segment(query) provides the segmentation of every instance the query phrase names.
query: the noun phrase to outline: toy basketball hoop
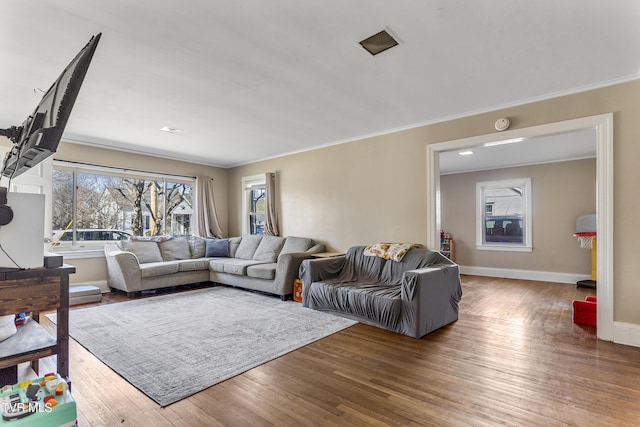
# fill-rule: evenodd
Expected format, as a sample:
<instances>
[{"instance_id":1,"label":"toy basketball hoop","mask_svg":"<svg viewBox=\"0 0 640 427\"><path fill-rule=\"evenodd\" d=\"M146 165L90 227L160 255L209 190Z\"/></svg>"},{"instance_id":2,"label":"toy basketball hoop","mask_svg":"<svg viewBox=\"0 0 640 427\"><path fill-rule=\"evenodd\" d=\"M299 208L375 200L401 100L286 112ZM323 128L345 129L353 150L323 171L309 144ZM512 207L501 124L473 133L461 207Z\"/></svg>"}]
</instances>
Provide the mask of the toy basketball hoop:
<instances>
[{"instance_id":1,"label":"toy basketball hoop","mask_svg":"<svg viewBox=\"0 0 640 427\"><path fill-rule=\"evenodd\" d=\"M580 244L580 247L584 249L592 249L593 247L593 243L595 239L596 235L596 232L578 232L573 234L573 236L577 238Z\"/></svg>"},{"instance_id":2,"label":"toy basketball hoop","mask_svg":"<svg viewBox=\"0 0 640 427\"><path fill-rule=\"evenodd\" d=\"M597 259L597 242L596 238L597 222L597 218L595 214L587 214L579 217L576 222L576 232L572 235L579 240L581 248L590 250L591 254L591 273L590 280L581 280L577 282L577 286L580 287L596 288L597 272L596 273Z\"/></svg>"}]
</instances>

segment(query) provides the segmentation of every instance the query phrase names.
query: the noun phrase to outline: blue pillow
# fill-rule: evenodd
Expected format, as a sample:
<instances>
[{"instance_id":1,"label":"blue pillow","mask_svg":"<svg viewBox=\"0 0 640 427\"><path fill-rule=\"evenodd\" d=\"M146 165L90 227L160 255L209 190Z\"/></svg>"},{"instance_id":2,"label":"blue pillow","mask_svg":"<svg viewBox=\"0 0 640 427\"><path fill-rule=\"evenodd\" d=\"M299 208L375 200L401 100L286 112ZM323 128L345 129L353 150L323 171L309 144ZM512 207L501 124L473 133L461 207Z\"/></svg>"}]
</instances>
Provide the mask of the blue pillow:
<instances>
[{"instance_id":1,"label":"blue pillow","mask_svg":"<svg viewBox=\"0 0 640 427\"><path fill-rule=\"evenodd\" d=\"M205 257L229 257L229 239L207 239L206 244Z\"/></svg>"}]
</instances>

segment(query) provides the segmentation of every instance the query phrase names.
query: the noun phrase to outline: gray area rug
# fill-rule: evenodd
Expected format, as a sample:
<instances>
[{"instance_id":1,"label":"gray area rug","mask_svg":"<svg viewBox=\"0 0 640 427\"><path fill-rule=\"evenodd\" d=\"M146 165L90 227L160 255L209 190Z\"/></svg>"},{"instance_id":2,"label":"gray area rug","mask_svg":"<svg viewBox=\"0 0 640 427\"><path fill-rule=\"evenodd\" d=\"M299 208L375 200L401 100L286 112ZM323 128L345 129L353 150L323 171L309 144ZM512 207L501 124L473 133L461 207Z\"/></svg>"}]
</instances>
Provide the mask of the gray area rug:
<instances>
[{"instance_id":1,"label":"gray area rug","mask_svg":"<svg viewBox=\"0 0 640 427\"><path fill-rule=\"evenodd\" d=\"M211 386L352 325L358 322L305 308L299 303L228 287L214 287L204 289L70 311L70 335L90 352L145 394L162 406L167 406ZM48 315L54 322L56 315Z\"/></svg>"}]
</instances>

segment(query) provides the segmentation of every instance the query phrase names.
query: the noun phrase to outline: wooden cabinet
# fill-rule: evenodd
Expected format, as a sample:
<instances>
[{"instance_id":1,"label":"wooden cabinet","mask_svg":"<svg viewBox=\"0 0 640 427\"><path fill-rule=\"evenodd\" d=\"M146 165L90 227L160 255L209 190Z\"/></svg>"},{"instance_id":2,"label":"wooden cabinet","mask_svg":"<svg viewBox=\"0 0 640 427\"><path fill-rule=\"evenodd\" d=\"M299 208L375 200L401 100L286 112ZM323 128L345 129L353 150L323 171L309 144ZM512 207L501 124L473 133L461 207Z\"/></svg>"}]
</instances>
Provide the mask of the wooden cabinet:
<instances>
[{"instance_id":1,"label":"wooden cabinet","mask_svg":"<svg viewBox=\"0 0 640 427\"><path fill-rule=\"evenodd\" d=\"M18 326L18 333L0 343L0 369L11 367L24 362L31 362L32 367L38 374L38 362L40 358L57 355L57 372L63 377L68 377L68 323L69 301L69 274L75 273L75 266L64 265L56 268L41 268L25 270L10 270L0 269L0 315L6 315L24 312L31 313L31 318L24 325ZM40 311L56 310L57 314L56 337L51 336L39 323Z\"/></svg>"}]
</instances>

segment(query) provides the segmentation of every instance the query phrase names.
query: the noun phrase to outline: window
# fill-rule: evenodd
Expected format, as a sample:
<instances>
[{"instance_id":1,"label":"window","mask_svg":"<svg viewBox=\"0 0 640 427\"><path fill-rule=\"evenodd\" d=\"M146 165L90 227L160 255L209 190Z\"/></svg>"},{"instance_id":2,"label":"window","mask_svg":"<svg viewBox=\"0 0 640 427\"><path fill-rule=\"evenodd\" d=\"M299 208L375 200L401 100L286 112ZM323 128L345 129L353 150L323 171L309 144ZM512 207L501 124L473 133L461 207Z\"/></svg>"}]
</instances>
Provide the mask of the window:
<instances>
[{"instance_id":1,"label":"window","mask_svg":"<svg viewBox=\"0 0 640 427\"><path fill-rule=\"evenodd\" d=\"M259 175L255 176L242 178L243 196L243 234L264 234L265 216L266 179L264 175Z\"/></svg>"},{"instance_id":2,"label":"window","mask_svg":"<svg viewBox=\"0 0 640 427\"><path fill-rule=\"evenodd\" d=\"M532 251L531 226L531 178L484 182L478 182L476 188L477 217L476 230L476 246L478 250Z\"/></svg>"},{"instance_id":3,"label":"window","mask_svg":"<svg viewBox=\"0 0 640 427\"><path fill-rule=\"evenodd\" d=\"M131 236L149 236L165 234L180 235L191 235L193 178L168 176L84 165L80 166L64 162L54 162L52 198L52 226L53 232L52 251L61 251L75 249L99 249L108 241L126 240Z\"/></svg>"}]
</instances>

